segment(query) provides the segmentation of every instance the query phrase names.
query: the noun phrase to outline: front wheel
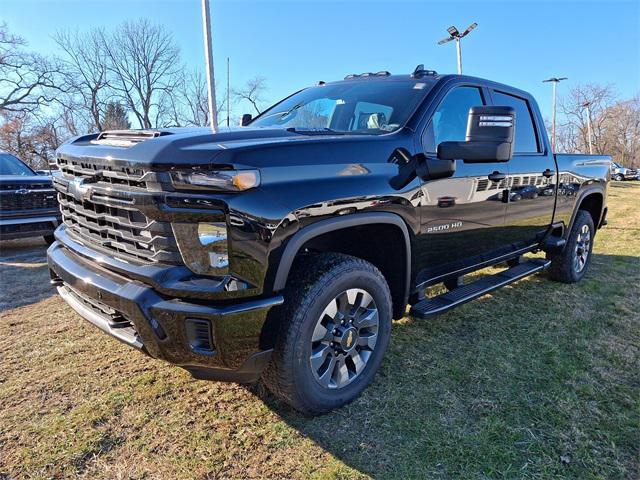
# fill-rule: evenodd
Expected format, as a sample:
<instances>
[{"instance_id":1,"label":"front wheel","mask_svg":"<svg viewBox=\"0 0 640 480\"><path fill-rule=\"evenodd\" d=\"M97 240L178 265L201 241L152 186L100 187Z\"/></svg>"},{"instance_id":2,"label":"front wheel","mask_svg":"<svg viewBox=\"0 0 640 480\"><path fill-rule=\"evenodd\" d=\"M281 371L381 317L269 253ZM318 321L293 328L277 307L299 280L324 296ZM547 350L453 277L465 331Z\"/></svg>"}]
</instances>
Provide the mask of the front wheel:
<instances>
[{"instance_id":1,"label":"front wheel","mask_svg":"<svg viewBox=\"0 0 640 480\"><path fill-rule=\"evenodd\" d=\"M580 281L585 274L591 261L593 244L593 238L595 234L594 223L592 218L588 211L579 210L577 214L566 244L562 252L551 257L552 262L549 271L550 278L554 280L566 283L574 283Z\"/></svg>"},{"instance_id":2,"label":"front wheel","mask_svg":"<svg viewBox=\"0 0 640 480\"><path fill-rule=\"evenodd\" d=\"M330 253L307 257L294 268L285 296L285 302L280 313L280 328L272 359L263 376L266 385L271 391L298 410L309 415L325 413L353 401L372 381L380 365L389 341L392 315L392 301L388 285L378 269L364 260L341 254Z\"/></svg>"}]
</instances>

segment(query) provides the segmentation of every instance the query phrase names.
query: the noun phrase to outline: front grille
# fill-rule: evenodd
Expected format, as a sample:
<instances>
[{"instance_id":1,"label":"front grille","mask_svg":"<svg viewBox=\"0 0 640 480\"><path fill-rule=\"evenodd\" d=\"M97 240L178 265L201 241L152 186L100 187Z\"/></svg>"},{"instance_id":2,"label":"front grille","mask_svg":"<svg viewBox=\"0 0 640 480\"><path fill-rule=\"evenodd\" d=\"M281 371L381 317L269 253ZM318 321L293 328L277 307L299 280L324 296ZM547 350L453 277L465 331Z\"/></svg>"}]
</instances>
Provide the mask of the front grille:
<instances>
[{"instance_id":1,"label":"front grille","mask_svg":"<svg viewBox=\"0 0 640 480\"><path fill-rule=\"evenodd\" d=\"M30 183L26 184L22 183L4 183L0 184L0 191L7 190L17 190L25 188L31 190L44 190L53 188L51 182L42 182L40 183Z\"/></svg>"},{"instance_id":2,"label":"front grille","mask_svg":"<svg viewBox=\"0 0 640 480\"><path fill-rule=\"evenodd\" d=\"M48 209L53 209L57 208L55 191L49 184L48 188L40 190L34 190L30 187L13 190L3 190L0 196L0 208L3 210L25 210Z\"/></svg>"},{"instance_id":3,"label":"front grille","mask_svg":"<svg viewBox=\"0 0 640 480\"><path fill-rule=\"evenodd\" d=\"M152 186L157 189L157 182L153 173L129 168L59 159L58 163L63 174L63 178L54 180L57 189L64 224L71 237L90 248L123 259L143 264L153 263L174 264L182 263L172 231L170 223L150 219L136 205L132 198L132 191L140 195L148 192L149 198L144 197L146 204L150 205L153 201L152 193L147 190ZM66 185L81 179L86 181L85 185L88 193L80 198Z\"/></svg>"},{"instance_id":4,"label":"front grille","mask_svg":"<svg viewBox=\"0 0 640 480\"><path fill-rule=\"evenodd\" d=\"M55 226L54 226L53 222L30 222L28 223L16 223L12 224L0 225L0 235L27 234L33 232L44 232L46 231L53 232Z\"/></svg>"},{"instance_id":5,"label":"front grille","mask_svg":"<svg viewBox=\"0 0 640 480\"><path fill-rule=\"evenodd\" d=\"M116 167L109 165L100 165L95 163L75 161L59 158L57 162L60 169L65 176L76 177L89 178L93 179L97 177L100 182L108 183L114 185L122 185L142 189L147 189L147 184L144 178L144 171L140 169L136 169L127 167Z\"/></svg>"}]
</instances>

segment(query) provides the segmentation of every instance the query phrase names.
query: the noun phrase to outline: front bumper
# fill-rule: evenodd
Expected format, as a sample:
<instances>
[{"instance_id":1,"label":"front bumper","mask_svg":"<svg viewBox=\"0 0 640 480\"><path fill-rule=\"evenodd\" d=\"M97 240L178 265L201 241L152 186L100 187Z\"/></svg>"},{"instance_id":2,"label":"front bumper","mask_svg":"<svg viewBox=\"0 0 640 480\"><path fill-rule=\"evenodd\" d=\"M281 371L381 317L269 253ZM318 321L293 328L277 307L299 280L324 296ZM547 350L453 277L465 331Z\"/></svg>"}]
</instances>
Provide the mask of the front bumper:
<instances>
[{"instance_id":1,"label":"front bumper","mask_svg":"<svg viewBox=\"0 0 640 480\"><path fill-rule=\"evenodd\" d=\"M76 252L58 241L48 249L48 260L52 281L61 295L73 309L92 324L121 341L156 358L161 359L186 369L196 378L243 382L252 382L257 380L270 358L271 350L263 348L260 342L263 327L270 309L284 301L281 296L214 305L197 299L188 300L159 293L157 289L138 279L132 279L101 266L96 260ZM194 334L191 325L195 322L208 328L199 332L209 336L210 348L204 350L194 343Z\"/></svg>"},{"instance_id":2,"label":"front bumper","mask_svg":"<svg viewBox=\"0 0 640 480\"><path fill-rule=\"evenodd\" d=\"M7 240L32 237L49 235L53 233L56 228L61 222L61 217L59 212L36 215L23 216L19 215L13 215L0 218L0 239Z\"/></svg>"}]
</instances>

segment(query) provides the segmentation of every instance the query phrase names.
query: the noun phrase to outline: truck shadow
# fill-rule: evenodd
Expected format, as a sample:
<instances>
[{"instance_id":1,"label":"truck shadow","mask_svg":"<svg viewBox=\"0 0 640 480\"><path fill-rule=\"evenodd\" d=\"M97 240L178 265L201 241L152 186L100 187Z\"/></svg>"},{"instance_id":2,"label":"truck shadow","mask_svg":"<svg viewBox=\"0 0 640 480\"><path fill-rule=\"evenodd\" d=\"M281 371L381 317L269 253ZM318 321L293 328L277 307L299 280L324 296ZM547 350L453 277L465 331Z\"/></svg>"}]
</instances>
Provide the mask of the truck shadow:
<instances>
[{"instance_id":1,"label":"truck shadow","mask_svg":"<svg viewBox=\"0 0 640 480\"><path fill-rule=\"evenodd\" d=\"M0 242L0 312L38 302L53 295L55 291L50 284L46 255L47 245L40 239L29 239L18 241L8 241Z\"/></svg>"},{"instance_id":2,"label":"truck shadow","mask_svg":"<svg viewBox=\"0 0 640 480\"><path fill-rule=\"evenodd\" d=\"M640 280L640 257L594 254L591 270L581 283L572 285L555 283L541 275L536 275L430 320L403 319L394 323L391 344L379 373L371 386L352 404L323 416L310 418L301 415L276 399L262 386L254 390L284 421L350 467L375 478L393 478L457 477L465 471L460 462L472 462L480 475L484 468L509 468L512 461L526 463L531 453L526 448L550 448L551 438L561 438L568 427L554 417L548 407L560 399L580 397L572 375L587 379L596 367L588 362L575 364L578 373L568 374L564 360L574 353L575 344L600 340L610 335L611 322L626 322L624 314L615 309L616 300L636 302L633 285ZM577 415L588 415L588 401L576 402ZM542 417L547 430L539 437L536 424Z\"/></svg>"}]
</instances>

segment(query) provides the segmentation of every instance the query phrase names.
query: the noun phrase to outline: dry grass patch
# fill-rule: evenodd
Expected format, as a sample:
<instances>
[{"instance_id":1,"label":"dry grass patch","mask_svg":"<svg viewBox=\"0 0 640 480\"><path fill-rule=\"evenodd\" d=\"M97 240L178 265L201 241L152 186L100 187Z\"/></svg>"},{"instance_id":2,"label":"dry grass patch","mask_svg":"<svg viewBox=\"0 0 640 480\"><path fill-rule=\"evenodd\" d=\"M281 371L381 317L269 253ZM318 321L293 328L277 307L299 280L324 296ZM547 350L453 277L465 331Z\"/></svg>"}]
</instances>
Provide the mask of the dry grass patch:
<instances>
[{"instance_id":1,"label":"dry grass patch","mask_svg":"<svg viewBox=\"0 0 640 480\"><path fill-rule=\"evenodd\" d=\"M303 418L264 392L230 384L196 381L179 369L148 358L106 336L76 316L49 288L43 246L4 248L0 262L1 307L0 334L0 478L367 478L639 478L640 412L640 185L629 183L611 186L609 226L597 234L592 268L583 282L577 285L556 284L540 276L531 277L429 321L402 320L395 322L390 351L374 384L354 404L320 418Z\"/></svg>"}]
</instances>

